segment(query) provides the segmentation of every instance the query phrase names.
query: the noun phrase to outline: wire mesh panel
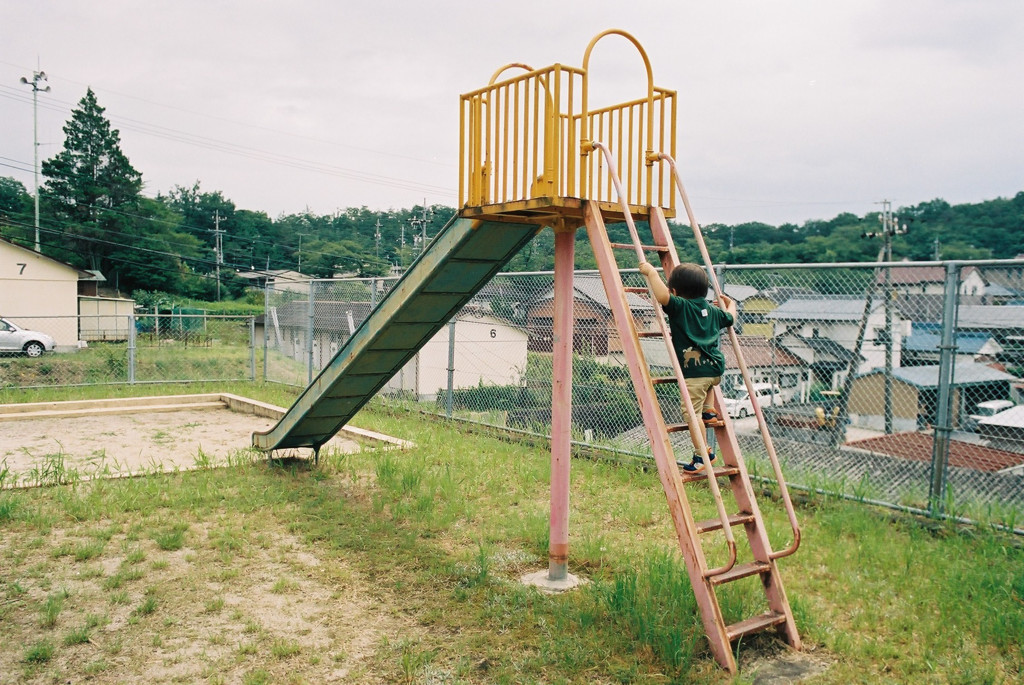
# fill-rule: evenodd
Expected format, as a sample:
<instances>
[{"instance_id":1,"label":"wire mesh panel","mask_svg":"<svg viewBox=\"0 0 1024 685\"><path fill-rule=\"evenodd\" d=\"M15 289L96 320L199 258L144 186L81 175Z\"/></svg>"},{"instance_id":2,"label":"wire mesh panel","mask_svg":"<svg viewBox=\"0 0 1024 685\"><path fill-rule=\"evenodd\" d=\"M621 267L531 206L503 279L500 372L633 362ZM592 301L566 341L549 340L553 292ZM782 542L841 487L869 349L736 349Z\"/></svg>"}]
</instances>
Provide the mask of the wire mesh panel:
<instances>
[{"instance_id":1,"label":"wire mesh panel","mask_svg":"<svg viewBox=\"0 0 1024 685\"><path fill-rule=\"evenodd\" d=\"M161 312L157 315L137 316L133 368L129 369L132 382L148 382L255 379L255 364L262 352L254 347L252 317L240 316L209 315L204 313L189 313L178 308L169 312Z\"/></svg>"},{"instance_id":2,"label":"wire mesh panel","mask_svg":"<svg viewBox=\"0 0 1024 685\"><path fill-rule=\"evenodd\" d=\"M369 278L365 279L350 279L291 281L268 284L265 293L265 322L264 343L268 354L264 376L266 380L304 386L327 365L393 285L398 278Z\"/></svg>"},{"instance_id":3,"label":"wire mesh panel","mask_svg":"<svg viewBox=\"0 0 1024 685\"><path fill-rule=\"evenodd\" d=\"M994 262L728 266L718 268L724 291L736 300L738 344L754 387L742 383L736 353L727 335L721 339L727 366L722 382L726 409L753 473L771 474L753 410L754 401L761 407L790 484L902 507L993 519L1019 528L1024 510L1024 260ZM32 358L22 348L0 350L0 388L91 384L258 378L304 387L337 353L397 282L397 277L270 283L266 291L263 322L175 309L123 316L17 317L13 325L52 337L56 349ZM550 435L554 314L552 272L500 273L394 375L380 395L440 414L541 435ZM602 282L596 271L576 271L573 281L573 439L642 458L650 454L647 439ZM654 308L642 294L626 293L637 332L655 329ZM653 375L670 373L663 340L641 339ZM668 423L682 421L678 387L658 385L658 398ZM689 455L689 437L684 433L671 436L681 457ZM626 287L645 285L635 269L620 273Z\"/></svg>"},{"instance_id":4,"label":"wire mesh panel","mask_svg":"<svg viewBox=\"0 0 1024 685\"><path fill-rule=\"evenodd\" d=\"M79 321L77 316L50 317L28 316L4 316L0 321L0 387L28 387L70 385L105 381L109 376L101 361L92 364L86 363L70 353L79 351ZM73 357L79 363L70 363Z\"/></svg>"},{"instance_id":5,"label":"wire mesh panel","mask_svg":"<svg viewBox=\"0 0 1024 685\"><path fill-rule=\"evenodd\" d=\"M914 509L940 508L948 514L990 516L1013 522L1024 512L1022 431L1015 407L1021 403L1024 308L1014 303L1014 293L1024 292L1009 282L1020 267L962 267L945 265L800 265L722 268L718 273L726 293L736 299L738 344L754 385L754 401L741 380L736 353L726 335L722 340L728 367L722 381L727 411L755 473L771 474L752 408L755 400L762 409L791 484ZM436 412L545 435L550 433L553 311L552 274L502 274L476 297L464 314L488 312L525 331L526 365L521 381L504 383L478 376L470 388L454 382L450 401L432 388L408 393L414 399L433 401ZM650 453L645 431L599 275L579 270L574 276L573 397L572 423L575 440L642 456ZM678 387L667 383L656 388L664 415L669 423L683 420ZM643 296L630 293L626 297L638 331L653 330L653 309ZM663 340L641 341L652 374L671 373ZM476 353L460 349L456 333L456 374L466 358L483 358L498 339L472 340ZM952 337L947 379L941 373L944 326ZM682 433L672 437L682 457L690 453L689 437ZM638 273L628 269L621 274L626 287L644 285ZM955 288L953 319L946 303L948 286ZM498 354L517 359L508 341ZM948 411L940 414L944 392Z\"/></svg>"},{"instance_id":6,"label":"wire mesh panel","mask_svg":"<svg viewBox=\"0 0 1024 685\"><path fill-rule=\"evenodd\" d=\"M140 314L85 314L80 316L39 318L35 320L18 318L23 330L44 332L54 340L54 347L36 358L25 353L24 349L0 349L0 387L68 386L119 383L168 382L255 379L257 365L262 360L262 350L254 346L254 316L215 316L199 313L186 313L177 308Z\"/></svg>"}]
</instances>

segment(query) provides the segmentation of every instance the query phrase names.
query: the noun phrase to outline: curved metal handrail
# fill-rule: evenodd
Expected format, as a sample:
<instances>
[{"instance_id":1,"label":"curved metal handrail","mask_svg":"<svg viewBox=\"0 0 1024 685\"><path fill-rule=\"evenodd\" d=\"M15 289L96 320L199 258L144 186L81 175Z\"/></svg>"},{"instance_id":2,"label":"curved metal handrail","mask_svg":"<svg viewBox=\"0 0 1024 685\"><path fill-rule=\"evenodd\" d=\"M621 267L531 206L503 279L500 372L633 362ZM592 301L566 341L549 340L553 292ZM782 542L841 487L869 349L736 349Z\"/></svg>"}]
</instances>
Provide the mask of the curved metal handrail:
<instances>
[{"instance_id":1,"label":"curved metal handrail","mask_svg":"<svg viewBox=\"0 0 1024 685\"><path fill-rule=\"evenodd\" d=\"M545 93L547 105L550 112L544 119L544 127L545 143L543 155L544 167L542 177L554 186L556 172L558 164L557 157L560 146L560 134L554 114L554 100L547 79L538 73L537 78ZM525 63L513 62L502 66L495 71L490 78L487 86L493 86L501 74L510 69L521 69L530 74L537 71ZM490 169L490 145L488 140L485 149L484 163L486 168ZM490 108L490 103L485 95L481 100L482 107Z\"/></svg>"},{"instance_id":2,"label":"curved metal handrail","mask_svg":"<svg viewBox=\"0 0 1024 685\"><path fill-rule=\"evenodd\" d=\"M647 205L651 204L653 175L653 162L654 108L654 89L653 72L650 61L645 50L636 38L627 32L620 29L608 29L595 36L588 45L585 51L582 66L584 75L581 92L581 154L586 155L590 144L588 126L589 102L589 61L591 53L599 40L608 35L619 35L630 41L638 51L643 61L647 77L646 146L645 154ZM621 187L616 186L616 191L626 204L624 208L628 211L628 196L621 195Z\"/></svg>"},{"instance_id":3,"label":"curved metal handrail","mask_svg":"<svg viewBox=\"0 0 1024 685\"><path fill-rule=\"evenodd\" d=\"M738 336L734 327L730 327L729 334L744 381L772 467L778 482L793 534L793 542L786 549L770 553L769 558L776 559L791 555L799 548L801 538L799 525L796 519L796 515L765 418L754 393L753 384L744 359L740 351ZM697 243L703 259L708 269L716 297L721 297L722 291L699 226L695 218L675 163L671 156L659 152L654 159L666 161L669 165Z\"/></svg>"},{"instance_id":4,"label":"curved metal handrail","mask_svg":"<svg viewBox=\"0 0 1024 685\"><path fill-rule=\"evenodd\" d=\"M736 545L729 519L713 467L710 461L706 466L709 486L712 492L729 549L729 560L726 565L704 571L703 576L707 578L727 572L733 568L737 559ZM620 202L639 262L647 262L638 233L621 186L621 182L614 170L614 159L608 147L600 142L591 142L592 147L599 150L604 154L615 189ZM671 344L667 344L669 355L687 415L690 426L697 424L697 416L685 385L682 381L683 375L678 358ZM652 295L651 300L666 343L671 343L671 338L660 304ZM708 449L705 436L698 434L699 448L702 454L707 454Z\"/></svg>"}]
</instances>

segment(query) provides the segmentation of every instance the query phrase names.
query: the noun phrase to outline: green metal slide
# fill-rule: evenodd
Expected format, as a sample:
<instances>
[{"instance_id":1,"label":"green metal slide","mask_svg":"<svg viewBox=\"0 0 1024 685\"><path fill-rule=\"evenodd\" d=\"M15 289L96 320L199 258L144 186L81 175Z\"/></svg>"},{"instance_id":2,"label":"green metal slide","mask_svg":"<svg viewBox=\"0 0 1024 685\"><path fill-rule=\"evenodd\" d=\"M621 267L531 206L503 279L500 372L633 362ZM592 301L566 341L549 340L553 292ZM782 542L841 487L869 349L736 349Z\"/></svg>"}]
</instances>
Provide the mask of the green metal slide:
<instances>
[{"instance_id":1,"label":"green metal slide","mask_svg":"<svg viewBox=\"0 0 1024 685\"><path fill-rule=\"evenodd\" d=\"M536 234L539 228L536 224L497 222L456 217L439 232L426 249L357 329L329 363L304 391L276 426L267 431L253 433L253 445L263 451L310 446L316 451L336 434L406 363L438 331Z\"/></svg>"}]
</instances>

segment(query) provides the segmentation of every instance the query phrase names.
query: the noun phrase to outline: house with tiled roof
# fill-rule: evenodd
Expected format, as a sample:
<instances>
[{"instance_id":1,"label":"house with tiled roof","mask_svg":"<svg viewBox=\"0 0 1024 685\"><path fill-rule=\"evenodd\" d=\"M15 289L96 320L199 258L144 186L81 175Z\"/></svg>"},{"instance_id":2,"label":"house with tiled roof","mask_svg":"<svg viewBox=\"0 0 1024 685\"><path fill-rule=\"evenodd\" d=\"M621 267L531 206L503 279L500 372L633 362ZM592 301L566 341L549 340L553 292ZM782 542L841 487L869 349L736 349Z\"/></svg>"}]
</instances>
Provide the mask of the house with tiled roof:
<instances>
[{"instance_id":1,"label":"house with tiled roof","mask_svg":"<svg viewBox=\"0 0 1024 685\"><path fill-rule=\"evenodd\" d=\"M772 338L776 333L776 327L768 315L794 297L821 297L818 293L806 288L781 286L775 286L768 288L762 289L737 302L739 317L739 330L745 335L757 335L767 338ZM729 295L734 294L727 284L724 291Z\"/></svg>"},{"instance_id":2,"label":"house with tiled roof","mask_svg":"<svg viewBox=\"0 0 1024 685\"><path fill-rule=\"evenodd\" d=\"M788 332L777 338L776 343L780 348L800 359L808 370L807 377L810 384L823 384L830 388L838 388L850 367L854 352L834 340L816 335L804 336L796 332ZM858 355L857 369L864 361L863 355Z\"/></svg>"},{"instance_id":3,"label":"house with tiled roof","mask_svg":"<svg viewBox=\"0 0 1024 685\"><path fill-rule=\"evenodd\" d=\"M594 274L575 274L573 280L573 353L597 357L621 354L623 349L600 275ZM553 343L554 291L550 289L527 305L526 310L527 328L529 332L529 350L536 352L551 352ZM634 317L638 330L650 330L656 325L654 308L650 301L634 293L626 293L626 302Z\"/></svg>"},{"instance_id":4,"label":"house with tiled roof","mask_svg":"<svg viewBox=\"0 0 1024 685\"><path fill-rule=\"evenodd\" d=\"M914 322L911 326L911 335L904 339L898 366L913 366L937 364L940 360L942 325L938 323ZM998 342L993 334L987 330L967 330L957 329L954 336L955 354L958 362L974 361L987 363L997 360L1004 349Z\"/></svg>"},{"instance_id":5,"label":"house with tiled roof","mask_svg":"<svg viewBox=\"0 0 1024 685\"><path fill-rule=\"evenodd\" d=\"M895 308L891 310L891 331L886 332L885 302L880 298L873 298L869 303L864 297L841 295L792 297L766 316L775 323L775 337L785 338L784 345L792 352L803 358L813 367L824 363L819 369L824 372L826 364L831 370L830 384L834 387L842 380L841 364L843 356L850 357L837 349L836 344L850 354L859 346L861 358L857 364L859 372L885 366L886 348L891 339L892 359L899 359L903 339L909 331L909 325L904 322ZM820 340L831 341L829 355L822 357ZM812 353L808 358L797 351L797 342ZM858 339L863 329L863 341Z\"/></svg>"},{"instance_id":6,"label":"house with tiled roof","mask_svg":"<svg viewBox=\"0 0 1024 685\"><path fill-rule=\"evenodd\" d=\"M939 265L909 265L892 267L888 270L891 287L898 294L906 295L929 294L945 294L946 267ZM968 266L960 269L958 291L961 295L980 296L985 294L988 284L979 268L972 266ZM885 282L886 274L885 269L878 269L874 281L880 285Z\"/></svg>"}]
</instances>

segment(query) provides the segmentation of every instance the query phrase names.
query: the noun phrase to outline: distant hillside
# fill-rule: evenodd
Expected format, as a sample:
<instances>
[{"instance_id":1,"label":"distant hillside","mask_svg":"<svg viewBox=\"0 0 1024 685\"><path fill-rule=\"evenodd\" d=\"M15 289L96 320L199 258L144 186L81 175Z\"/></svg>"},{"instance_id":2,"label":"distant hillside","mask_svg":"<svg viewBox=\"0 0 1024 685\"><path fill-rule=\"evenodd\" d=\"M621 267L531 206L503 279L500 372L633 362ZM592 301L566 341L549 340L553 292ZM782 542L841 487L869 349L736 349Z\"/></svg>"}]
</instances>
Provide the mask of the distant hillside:
<instances>
[{"instance_id":1,"label":"distant hillside","mask_svg":"<svg viewBox=\"0 0 1024 685\"><path fill-rule=\"evenodd\" d=\"M906 225L906 233L894 236L892 242L893 258L917 261L956 259L1009 259L1024 254L1024 191L1010 199L1001 198L974 204L951 205L940 199L894 210L901 225ZM703 227L709 252L715 261L732 264L876 261L881 245L880 238L863 238L864 234L879 231L879 214L874 212L861 217L845 212L830 220L811 220L800 226L791 223L778 226L755 222L734 225L712 224ZM534 254L518 256L513 265L518 268L547 269L553 266L553 243L550 235L542 233L535 241ZM678 217L669 223L682 260L701 261L685 217ZM580 231L577 247L577 265L581 268L594 267L593 259L585 233ZM623 224L607 226L612 242L630 242L627 226ZM647 228L641 225L641 235Z\"/></svg>"}]
</instances>

